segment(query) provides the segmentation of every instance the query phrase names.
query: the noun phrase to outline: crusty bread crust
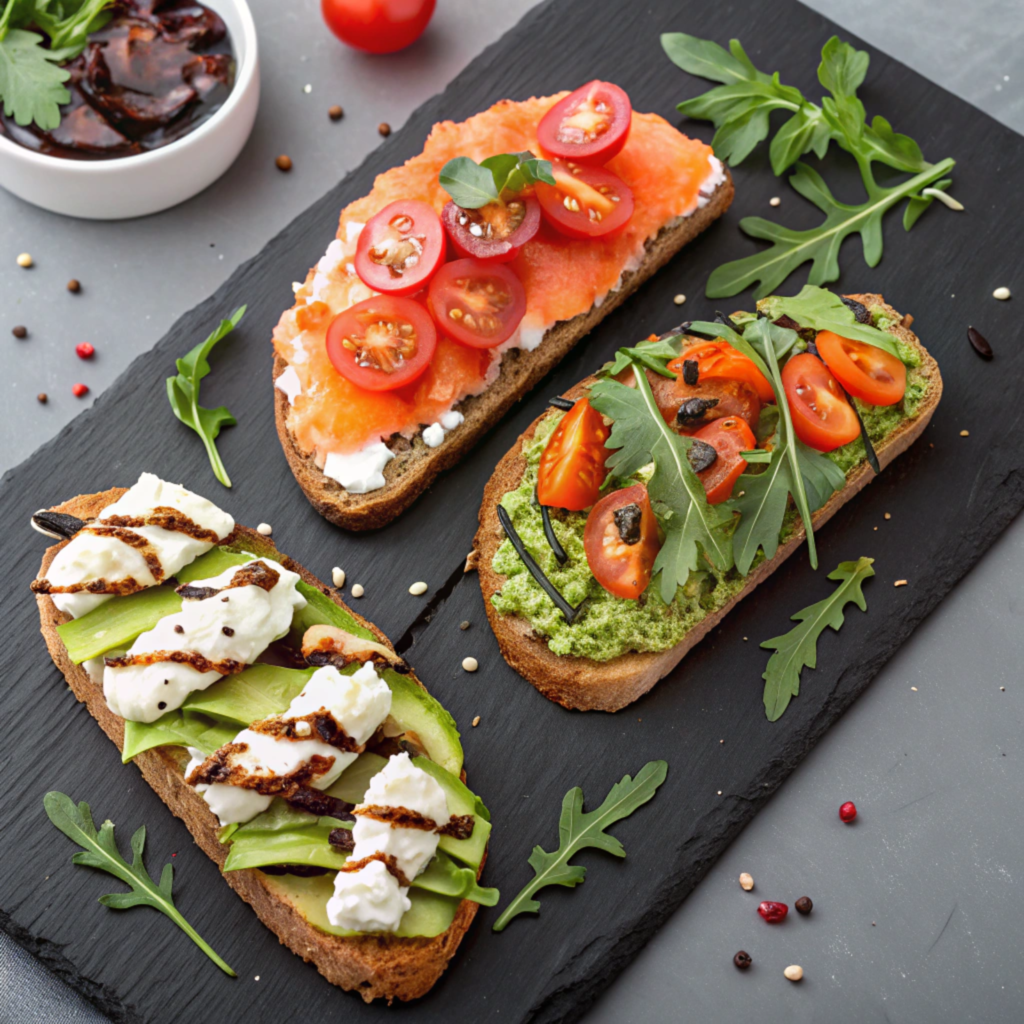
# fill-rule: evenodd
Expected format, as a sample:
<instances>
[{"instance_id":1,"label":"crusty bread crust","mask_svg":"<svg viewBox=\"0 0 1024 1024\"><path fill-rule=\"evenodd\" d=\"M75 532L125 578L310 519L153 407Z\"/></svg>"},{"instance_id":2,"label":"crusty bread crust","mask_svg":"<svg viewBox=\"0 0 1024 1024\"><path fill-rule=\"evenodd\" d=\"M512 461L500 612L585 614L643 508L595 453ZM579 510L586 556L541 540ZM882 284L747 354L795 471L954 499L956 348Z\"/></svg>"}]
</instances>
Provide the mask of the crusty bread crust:
<instances>
[{"instance_id":1,"label":"crusty bread crust","mask_svg":"<svg viewBox=\"0 0 1024 1024\"><path fill-rule=\"evenodd\" d=\"M726 169L726 181L716 189L707 205L664 229L645 245L645 257L635 271L624 273L620 288L609 294L603 304L548 329L540 346L531 353L513 348L504 355L497 379L480 395L465 399L457 407L466 419L437 449L426 446L420 433L410 441L388 442L397 455L384 469L385 487L363 495L351 495L318 468L312 455L301 451L287 428L288 398L275 386L275 417L278 434L290 467L307 498L321 515L338 525L351 530L367 530L382 527L406 510L441 472L454 466L509 408L545 377L585 335L627 298L681 249L727 210L735 194L731 176ZM287 362L275 353L273 368L274 381L287 369Z\"/></svg>"},{"instance_id":2,"label":"crusty bread crust","mask_svg":"<svg viewBox=\"0 0 1024 1024\"><path fill-rule=\"evenodd\" d=\"M491 568L493 556L505 536L495 512L501 498L519 485L527 464L522 452L523 442L531 439L542 417L538 417L500 462L485 489L474 546L478 556L480 582L487 614L507 663L549 699L572 709L616 711L636 700L673 669L695 645L805 541L802 522L772 558L764 561L748 575L746 585L721 609L705 617L678 645L664 652L629 653L603 662L551 653L545 638L535 634L526 618L498 613L490 599L500 590L505 579ZM942 381L938 365L909 328L898 324L891 332L921 352L921 370L931 383L917 416L901 424L882 444L875 448L882 469L912 444L925 429L942 395ZM849 475L846 486L812 516L817 530L875 476L866 461ZM877 294L859 294L847 296L869 307L881 306L899 321L900 315ZM590 376L565 394L572 399L582 397L596 378Z\"/></svg>"},{"instance_id":3,"label":"crusty bread crust","mask_svg":"<svg viewBox=\"0 0 1024 1024\"><path fill-rule=\"evenodd\" d=\"M264 873L252 869L223 873L224 878L289 949L314 965L330 982L347 990L356 990L367 1003L377 998L408 1001L428 993L446 968L477 913L478 904L463 899L449 930L434 938L403 938L378 936L340 937L318 931L289 903L268 887ZM218 841L219 822L200 795L184 782L183 771L188 758L182 748L155 748L137 755L134 761L152 788L191 832L197 844L222 870L229 848ZM48 595L37 595L42 631L50 654L74 693L120 751L124 745L124 721L108 709L101 690L83 667L72 663L55 627L70 618L61 613ZM379 642L391 647L390 641L379 629L351 609L302 566L280 553L270 539L239 525L228 541L243 541L247 551L276 559L326 594L374 634ZM52 509L89 520L124 493L121 487L101 493L79 496ZM46 549L39 574L42 578L65 542Z\"/></svg>"}]
</instances>

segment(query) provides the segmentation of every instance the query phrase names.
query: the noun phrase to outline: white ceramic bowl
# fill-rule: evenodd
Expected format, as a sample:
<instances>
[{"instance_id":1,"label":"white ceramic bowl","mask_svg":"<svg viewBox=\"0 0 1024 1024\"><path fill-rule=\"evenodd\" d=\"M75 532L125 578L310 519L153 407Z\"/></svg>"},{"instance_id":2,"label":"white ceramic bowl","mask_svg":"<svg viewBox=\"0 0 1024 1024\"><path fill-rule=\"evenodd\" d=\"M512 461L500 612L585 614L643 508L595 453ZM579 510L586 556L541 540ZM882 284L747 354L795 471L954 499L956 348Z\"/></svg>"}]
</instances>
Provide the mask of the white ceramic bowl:
<instances>
[{"instance_id":1,"label":"white ceramic bowl","mask_svg":"<svg viewBox=\"0 0 1024 1024\"><path fill-rule=\"evenodd\" d=\"M233 164L251 133L259 101L260 85L257 39L252 14L245 0L202 0L223 18L231 38L237 65L235 83L225 103L209 120L182 138L162 148L132 156L107 160L85 161L55 157L33 152L0 135L0 185L19 197L50 211L75 217L109 220L144 216L172 207L194 196L218 179Z\"/></svg>"}]
</instances>

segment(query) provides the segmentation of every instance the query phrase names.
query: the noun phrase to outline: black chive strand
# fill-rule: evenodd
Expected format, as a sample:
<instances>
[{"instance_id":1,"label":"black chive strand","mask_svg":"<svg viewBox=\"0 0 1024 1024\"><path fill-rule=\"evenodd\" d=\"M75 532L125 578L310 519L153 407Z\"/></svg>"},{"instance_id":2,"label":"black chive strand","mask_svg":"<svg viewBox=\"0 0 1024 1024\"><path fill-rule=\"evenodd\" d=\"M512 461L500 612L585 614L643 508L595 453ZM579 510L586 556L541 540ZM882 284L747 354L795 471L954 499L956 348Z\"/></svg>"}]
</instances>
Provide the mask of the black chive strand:
<instances>
[{"instance_id":1,"label":"black chive strand","mask_svg":"<svg viewBox=\"0 0 1024 1024\"><path fill-rule=\"evenodd\" d=\"M572 625L586 602L574 609L554 586L544 573L528 551L514 527L507 511L499 504L497 508L497 514L502 527L517 553L532 576L562 613L568 624Z\"/></svg>"},{"instance_id":2,"label":"black chive strand","mask_svg":"<svg viewBox=\"0 0 1024 1024\"><path fill-rule=\"evenodd\" d=\"M718 322L729 327L738 334L742 334L742 332L737 324L727 315L718 310L715 310L716 315L715 322ZM759 311L757 316L761 317L764 315Z\"/></svg>"},{"instance_id":3,"label":"black chive strand","mask_svg":"<svg viewBox=\"0 0 1024 1024\"><path fill-rule=\"evenodd\" d=\"M73 516L63 513L40 510L31 516L32 524L36 530L55 539L69 539L73 537L88 524L85 521Z\"/></svg>"},{"instance_id":4,"label":"black chive strand","mask_svg":"<svg viewBox=\"0 0 1024 1024\"><path fill-rule=\"evenodd\" d=\"M548 404L563 411L569 411L573 408L575 404L573 401L560 396L550 398Z\"/></svg>"},{"instance_id":5,"label":"black chive strand","mask_svg":"<svg viewBox=\"0 0 1024 1024\"><path fill-rule=\"evenodd\" d=\"M554 532L549 513L549 508L539 502L539 497L536 501L540 507L545 537L558 563L562 565L566 562L568 557Z\"/></svg>"},{"instance_id":6,"label":"black chive strand","mask_svg":"<svg viewBox=\"0 0 1024 1024\"><path fill-rule=\"evenodd\" d=\"M876 452L871 441L866 427L862 417L853 399L847 394L848 400L857 418L860 428L861 434L861 438L864 444L867 460L876 476L881 473L881 469Z\"/></svg>"}]
</instances>

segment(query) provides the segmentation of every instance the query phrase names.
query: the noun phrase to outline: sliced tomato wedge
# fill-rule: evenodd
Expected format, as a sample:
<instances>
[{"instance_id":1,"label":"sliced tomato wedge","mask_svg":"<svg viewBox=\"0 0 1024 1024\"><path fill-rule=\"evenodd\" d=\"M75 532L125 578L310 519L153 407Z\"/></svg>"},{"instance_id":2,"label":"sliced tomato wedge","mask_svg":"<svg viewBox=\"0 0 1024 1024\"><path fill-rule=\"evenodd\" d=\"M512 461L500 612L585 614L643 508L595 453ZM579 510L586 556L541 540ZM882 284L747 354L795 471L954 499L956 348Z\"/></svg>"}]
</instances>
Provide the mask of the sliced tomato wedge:
<instances>
[{"instance_id":1,"label":"sliced tomato wedge","mask_svg":"<svg viewBox=\"0 0 1024 1024\"><path fill-rule=\"evenodd\" d=\"M412 299L392 296L377 296L350 307L335 318L328 327L326 341L327 353L335 369L355 385L368 391L387 391L397 389L418 379L428 367L437 346L437 334L433 322L424 307Z\"/></svg>"},{"instance_id":2,"label":"sliced tomato wedge","mask_svg":"<svg viewBox=\"0 0 1024 1024\"><path fill-rule=\"evenodd\" d=\"M516 195L499 203L490 203L478 209L465 209L450 201L442 210L441 219L452 245L460 256L478 259L483 261L508 262L515 258L522 246L536 235L541 222L541 210L539 202L534 195Z\"/></svg>"},{"instance_id":3,"label":"sliced tomato wedge","mask_svg":"<svg viewBox=\"0 0 1024 1024\"><path fill-rule=\"evenodd\" d=\"M628 95L619 87L611 83L595 80L577 89L554 105L542 118L538 127L538 140L542 149L549 155L582 163L604 164L621 151L627 140L631 124L632 109Z\"/></svg>"},{"instance_id":4,"label":"sliced tomato wedge","mask_svg":"<svg viewBox=\"0 0 1024 1024\"><path fill-rule=\"evenodd\" d=\"M709 504L718 504L730 499L737 479L746 469L748 464L738 453L756 448L756 439L754 433L745 421L737 417L718 418L691 436L710 445L715 449L716 457L711 465L697 474L704 486Z\"/></svg>"},{"instance_id":5,"label":"sliced tomato wedge","mask_svg":"<svg viewBox=\"0 0 1024 1024\"><path fill-rule=\"evenodd\" d=\"M684 363L689 360L697 362L698 381L717 379L728 379L741 380L755 388L762 402L770 403L775 401L774 391L770 383L753 361L724 340L715 340L695 344L684 350L682 354L668 363L668 369L683 377Z\"/></svg>"},{"instance_id":6,"label":"sliced tomato wedge","mask_svg":"<svg viewBox=\"0 0 1024 1024\"><path fill-rule=\"evenodd\" d=\"M555 186L540 181L534 186L545 217L558 232L571 238L585 239L609 236L623 229L631 218L634 208L634 198L631 190L621 178L606 169L557 160L551 162Z\"/></svg>"},{"instance_id":7,"label":"sliced tomato wedge","mask_svg":"<svg viewBox=\"0 0 1024 1024\"><path fill-rule=\"evenodd\" d=\"M493 348L505 341L515 332L526 311L526 298L523 286L513 271L501 263L487 263L474 259L460 259L445 264L431 280L427 302L438 328L446 335L459 343L476 348Z\"/></svg>"},{"instance_id":8,"label":"sliced tomato wedge","mask_svg":"<svg viewBox=\"0 0 1024 1024\"><path fill-rule=\"evenodd\" d=\"M657 522L652 509L646 487L641 483L607 494L592 508L586 523L584 533L584 547L589 567L598 583L614 596L630 599L639 598L650 582L654 563L661 546Z\"/></svg>"},{"instance_id":9,"label":"sliced tomato wedge","mask_svg":"<svg viewBox=\"0 0 1024 1024\"><path fill-rule=\"evenodd\" d=\"M606 476L605 461L609 453L604 443L611 432L600 413L593 409L587 399L579 399L564 416L549 439L542 455L538 471L537 498L542 505L580 511L594 505L600 497L600 490Z\"/></svg>"},{"instance_id":10,"label":"sliced tomato wedge","mask_svg":"<svg viewBox=\"0 0 1024 1024\"><path fill-rule=\"evenodd\" d=\"M906 389L906 367L900 359L876 346L853 339L844 338L829 331L822 331L817 334L816 343L821 358L850 395L874 405L893 405L902 400Z\"/></svg>"},{"instance_id":11,"label":"sliced tomato wedge","mask_svg":"<svg viewBox=\"0 0 1024 1024\"><path fill-rule=\"evenodd\" d=\"M445 259L445 233L438 215L429 204L416 200L399 200L389 204L368 220L359 236L354 264L357 275L370 289L392 295L409 295L423 288Z\"/></svg>"},{"instance_id":12,"label":"sliced tomato wedge","mask_svg":"<svg viewBox=\"0 0 1024 1024\"><path fill-rule=\"evenodd\" d=\"M782 371L782 379L797 436L802 442L819 451L829 452L860 437L860 426L855 412L842 389L826 365L813 354L803 353L789 359Z\"/></svg>"},{"instance_id":13,"label":"sliced tomato wedge","mask_svg":"<svg viewBox=\"0 0 1024 1024\"><path fill-rule=\"evenodd\" d=\"M754 387L742 380L719 378L706 378L691 387L681 376L676 379L674 388L675 412L670 422L682 433L691 434L700 429L706 424L723 417L737 417L745 421L752 431L757 429L761 408L761 400ZM704 403L704 408L692 406L694 400ZM707 402L715 402L713 406L706 406Z\"/></svg>"}]
</instances>

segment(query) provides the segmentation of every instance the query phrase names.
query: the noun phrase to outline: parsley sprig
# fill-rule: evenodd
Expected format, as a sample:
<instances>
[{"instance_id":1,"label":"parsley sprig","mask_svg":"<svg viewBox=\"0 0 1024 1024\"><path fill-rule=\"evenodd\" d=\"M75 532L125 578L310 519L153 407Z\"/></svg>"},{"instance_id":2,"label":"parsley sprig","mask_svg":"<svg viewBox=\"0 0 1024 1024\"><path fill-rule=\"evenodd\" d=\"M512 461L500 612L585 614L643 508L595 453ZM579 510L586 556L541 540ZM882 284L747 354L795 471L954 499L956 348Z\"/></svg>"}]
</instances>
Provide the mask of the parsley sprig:
<instances>
[{"instance_id":1,"label":"parsley sprig","mask_svg":"<svg viewBox=\"0 0 1024 1024\"><path fill-rule=\"evenodd\" d=\"M5 116L12 116L18 125L25 126L34 123L43 130L51 130L59 126L61 120L60 105L70 100L70 95L64 84L71 75L61 65L77 57L86 45L88 34L102 27L110 17L109 8L114 0L6 0L0 12L0 98ZM49 48L43 46L44 38L40 31L48 37Z\"/></svg>"},{"instance_id":2,"label":"parsley sprig","mask_svg":"<svg viewBox=\"0 0 1024 1024\"><path fill-rule=\"evenodd\" d=\"M827 625L838 632L845 620L844 606L852 602L866 612L867 606L862 587L864 581L875 575L872 558L862 557L855 561L842 562L827 578L839 581L839 586L825 599L799 611L791 617L800 624L783 635L763 642L760 647L773 651L763 676L765 683L763 699L768 720L773 722L779 719L789 705L791 699L799 694L800 676L803 668L816 668L818 639Z\"/></svg>"},{"instance_id":3,"label":"parsley sprig","mask_svg":"<svg viewBox=\"0 0 1024 1024\"><path fill-rule=\"evenodd\" d=\"M799 265L811 261L810 284L819 285L839 278L838 252L845 237L860 234L867 266L877 266L883 251L882 215L907 199L903 225L908 232L939 192L947 190L952 181L945 176L955 163L950 157L935 164L926 161L918 144L908 136L897 133L885 118L877 116L868 124L864 107L856 93L867 73L870 56L833 36L824 46L817 76L828 93L819 105L807 100L799 90L781 83L778 71L770 76L756 69L737 40L732 40L728 51L714 42L680 33L665 33L661 42L669 58L686 72L723 84L678 105L679 111L691 117L712 120L717 130L712 144L717 154L734 166L743 161L770 132L769 114L779 109L790 114L772 140L769 153L774 174L780 175L795 165L789 184L825 214L825 220L816 228L798 231L756 216L742 219L739 227L752 237L773 243L768 249L717 268L709 278L706 293L710 298L729 297L757 283L756 299L773 292ZM836 200L819 173L799 159L810 152L822 159L833 141L857 162L867 197L864 203L850 205ZM877 162L914 176L889 188L877 184L872 165Z\"/></svg>"},{"instance_id":4,"label":"parsley sprig","mask_svg":"<svg viewBox=\"0 0 1024 1024\"><path fill-rule=\"evenodd\" d=\"M83 802L77 805L65 794L51 790L44 798L44 809L52 824L83 849L72 857L74 864L95 868L114 876L131 887L131 892L110 893L99 897L99 902L108 907L119 910L144 905L159 910L181 928L219 968L231 977L236 977L235 972L201 937L175 907L172 899L173 867L170 862L164 866L159 883L155 883L142 862L147 827L142 826L132 835L131 844L133 858L130 865L119 852L114 835L114 824L107 819L97 832L88 803Z\"/></svg>"},{"instance_id":5,"label":"parsley sprig","mask_svg":"<svg viewBox=\"0 0 1024 1024\"><path fill-rule=\"evenodd\" d=\"M568 863L576 854L587 848L598 848L623 859L627 854L620 841L606 832L611 825L627 817L652 798L667 776L668 766L665 761L647 762L634 778L627 775L614 785L600 806L589 812L583 812L584 795L581 787L574 787L564 796L559 823L560 842L557 850L548 854L539 844L534 849L528 861L536 876L507 906L493 926L495 932L502 931L513 918L523 913L539 913L540 905L534 897L539 890L550 885L561 885L571 889L585 881L586 868Z\"/></svg>"},{"instance_id":6,"label":"parsley sprig","mask_svg":"<svg viewBox=\"0 0 1024 1024\"><path fill-rule=\"evenodd\" d=\"M530 151L511 154L497 154L478 163L468 157L457 157L447 162L440 171L439 182L457 205L465 209L477 209L492 203L502 202L504 193L515 193L539 182L555 185L551 162L536 157Z\"/></svg>"}]
</instances>

